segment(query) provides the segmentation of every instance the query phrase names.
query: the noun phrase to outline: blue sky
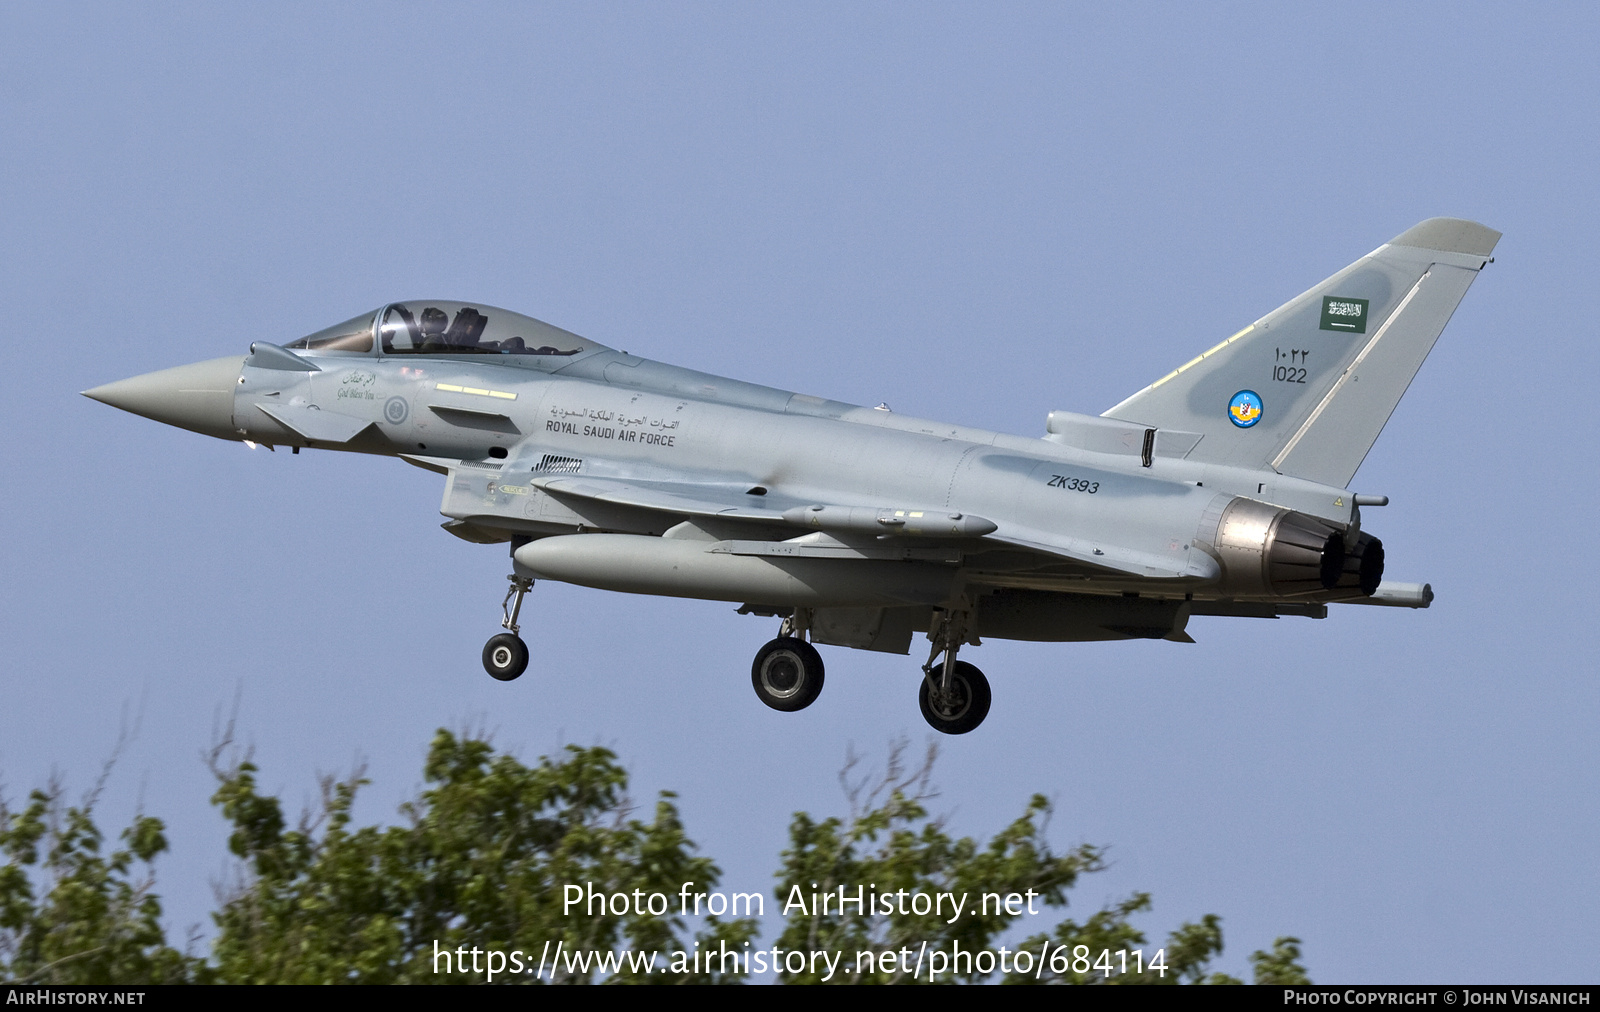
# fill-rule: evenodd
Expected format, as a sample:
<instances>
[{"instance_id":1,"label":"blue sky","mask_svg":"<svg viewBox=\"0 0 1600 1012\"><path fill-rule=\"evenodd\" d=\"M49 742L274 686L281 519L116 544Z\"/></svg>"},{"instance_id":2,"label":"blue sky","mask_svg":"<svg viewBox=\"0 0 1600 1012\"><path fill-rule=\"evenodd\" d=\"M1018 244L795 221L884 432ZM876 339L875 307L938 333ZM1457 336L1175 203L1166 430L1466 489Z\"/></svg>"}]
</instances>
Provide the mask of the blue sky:
<instances>
[{"instance_id":1,"label":"blue sky","mask_svg":"<svg viewBox=\"0 0 1600 1012\"><path fill-rule=\"evenodd\" d=\"M941 742L938 808L958 833L993 834L1040 791L1055 800L1054 841L1110 845L1114 868L1078 886L1077 912L1148 889L1153 936L1209 911L1223 915L1232 972L1279 934L1299 935L1316 981L1593 981L1600 942L1595 582L1587 565L1597 496L1593 283L1600 82L1595 9L1586 5L795 5L16 5L0 9L9 55L0 65L0 298L13 336L2 418L0 780L13 800L60 770L73 792L88 786L125 722L138 721L102 805L109 826L141 807L169 821L173 848L157 868L175 935L205 918L228 864L201 752L237 697L239 731L290 808L314 798L316 773L370 767L360 817L385 820L414 789L433 728L481 728L528 759L572 742L613 747L633 772L636 798L677 790L689 830L739 890L769 888L792 811L842 812L837 773L849 748L881 761L891 738L923 742L912 659L827 648L828 691L802 715L761 707L744 673L775 625L715 603L644 599L541 583L524 613L531 674L507 686L483 675L477 653L498 622L505 548L467 545L438 530L439 477L392 460L328 453L270 454L157 425L77 396L100 382L301 336L395 298L456 298L503 306L644 356L793 390L1021 434L1041 434L1048 410L1099 412L1425 217L1480 220L1506 234L1353 484L1393 500L1364 521L1384 541L1393 578L1432 581L1439 598L1428 612L1342 608L1323 622L1196 619L1193 644L990 644L964 655L989 673L996 701L981 731Z\"/></svg>"}]
</instances>

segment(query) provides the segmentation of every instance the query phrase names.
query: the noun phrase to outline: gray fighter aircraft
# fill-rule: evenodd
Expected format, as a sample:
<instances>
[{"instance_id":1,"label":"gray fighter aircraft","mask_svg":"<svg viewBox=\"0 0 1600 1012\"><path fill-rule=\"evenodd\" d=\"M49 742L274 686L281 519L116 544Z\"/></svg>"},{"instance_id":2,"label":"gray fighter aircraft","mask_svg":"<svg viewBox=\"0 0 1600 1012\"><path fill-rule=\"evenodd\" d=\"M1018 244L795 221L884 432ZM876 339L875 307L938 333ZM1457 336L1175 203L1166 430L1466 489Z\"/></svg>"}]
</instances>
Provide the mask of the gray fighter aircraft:
<instances>
[{"instance_id":1,"label":"gray fighter aircraft","mask_svg":"<svg viewBox=\"0 0 1600 1012\"><path fill-rule=\"evenodd\" d=\"M482 662L495 679L516 679L529 663L518 622L523 596L539 578L616 591L738 602L742 613L782 619L779 634L755 655L751 682L765 705L789 712L811 705L824 685L824 664L813 643L908 654L915 632L932 641L917 688L923 717L940 732L962 734L982 723L992 699L986 677L957 653L983 637L1044 641L1162 638L1186 643L1192 615L1325 618L1330 602L1425 608L1433 597L1428 584L1384 582L1384 546L1362 527L1361 507L1386 505L1387 497L1354 493L1346 487L1501 234L1469 220L1428 219L1097 416L1053 410L1039 439L936 422L718 377L618 352L532 318L490 307L435 299L394 303L285 345L256 341L247 356L226 357L125 379L85 392L97 401L199 433L247 443L390 454L445 476L444 529L472 543L509 543L513 564L500 633L486 643Z\"/></svg>"}]
</instances>

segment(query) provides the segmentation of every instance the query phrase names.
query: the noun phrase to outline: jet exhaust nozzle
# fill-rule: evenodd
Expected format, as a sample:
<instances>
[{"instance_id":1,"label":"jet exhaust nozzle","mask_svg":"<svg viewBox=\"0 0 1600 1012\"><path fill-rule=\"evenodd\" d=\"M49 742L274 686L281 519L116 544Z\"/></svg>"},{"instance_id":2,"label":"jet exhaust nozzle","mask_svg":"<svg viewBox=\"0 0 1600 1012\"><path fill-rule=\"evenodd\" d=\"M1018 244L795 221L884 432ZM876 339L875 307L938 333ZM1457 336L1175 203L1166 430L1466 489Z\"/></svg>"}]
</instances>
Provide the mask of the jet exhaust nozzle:
<instances>
[{"instance_id":1,"label":"jet exhaust nozzle","mask_svg":"<svg viewBox=\"0 0 1600 1012\"><path fill-rule=\"evenodd\" d=\"M1370 597L1376 594L1381 584L1384 570L1384 549L1381 541L1369 534L1361 533L1345 555L1337 583L1336 589L1349 592L1359 592L1360 595Z\"/></svg>"},{"instance_id":2,"label":"jet exhaust nozzle","mask_svg":"<svg viewBox=\"0 0 1600 1012\"><path fill-rule=\"evenodd\" d=\"M1301 597L1319 595L1349 586L1369 595L1381 579L1383 559L1381 542L1367 534L1359 535L1352 550L1347 550L1344 533L1324 520L1239 496L1222 503L1220 511L1208 510L1198 537L1214 546L1222 566L1221 591L1237 597Z\"/></svg>"}]
</instances>

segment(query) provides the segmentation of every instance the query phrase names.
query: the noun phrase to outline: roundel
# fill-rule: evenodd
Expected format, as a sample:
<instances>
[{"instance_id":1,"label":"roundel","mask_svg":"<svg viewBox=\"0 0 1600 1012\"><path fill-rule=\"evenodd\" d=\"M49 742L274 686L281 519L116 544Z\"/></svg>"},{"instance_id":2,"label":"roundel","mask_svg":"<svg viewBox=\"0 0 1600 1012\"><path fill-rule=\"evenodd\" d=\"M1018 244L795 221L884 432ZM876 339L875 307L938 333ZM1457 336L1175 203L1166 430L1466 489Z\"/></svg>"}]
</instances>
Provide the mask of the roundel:
<instances>
[{"instance_id":1,"label":"roundel","mask_svg":"<svg viewBox=\"0 0 1600 1012\"><path fill-rule=\"evenodd\" d=\"M1228 405L1228 417L1234 425L1244 428L1253 427L1260 419L1263 412L1263 404L1259 395L1251 390L1241 390L1232 397Z\"/></svg>"},{"instance_id":2,"label":"roundel","mask_svg":"<svg viewBox=\"0 0 1600 1012\"><path fill-rule=\"evenodd\" d=\"M405 421L409 413L409 405L403 397L393 396L386 401L383 412L385 418L390 424L399 425Z\"/></svg>"}]
</instances>

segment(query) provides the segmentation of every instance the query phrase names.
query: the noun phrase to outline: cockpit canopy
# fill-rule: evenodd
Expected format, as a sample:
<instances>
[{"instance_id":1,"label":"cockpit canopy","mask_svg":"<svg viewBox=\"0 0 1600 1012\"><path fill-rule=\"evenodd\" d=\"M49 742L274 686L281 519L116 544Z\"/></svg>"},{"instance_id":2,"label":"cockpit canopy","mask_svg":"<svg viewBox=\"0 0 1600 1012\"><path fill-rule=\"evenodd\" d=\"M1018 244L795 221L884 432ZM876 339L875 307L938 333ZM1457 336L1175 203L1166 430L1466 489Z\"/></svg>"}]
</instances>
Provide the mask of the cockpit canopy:
<instances>
[{"instance_id":1,"label":"cockpit canopy","mask_svg":"<svg viewBox=\"0 0 1600 1012\"><path fill-rule=\"evenodd\" d=\"M326 352L372 353L376 337L383 355L494 355L543 356L545 361L565 359L601 346L541 321L490 306L433 300L395 303L287 344L290 349Z\"/></svg>"}]
</instances>

